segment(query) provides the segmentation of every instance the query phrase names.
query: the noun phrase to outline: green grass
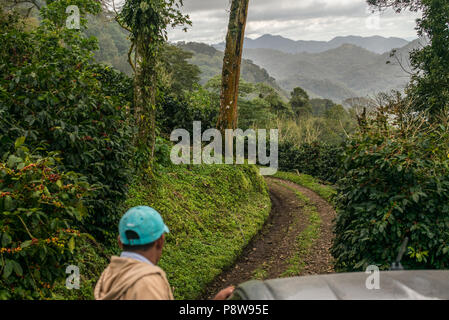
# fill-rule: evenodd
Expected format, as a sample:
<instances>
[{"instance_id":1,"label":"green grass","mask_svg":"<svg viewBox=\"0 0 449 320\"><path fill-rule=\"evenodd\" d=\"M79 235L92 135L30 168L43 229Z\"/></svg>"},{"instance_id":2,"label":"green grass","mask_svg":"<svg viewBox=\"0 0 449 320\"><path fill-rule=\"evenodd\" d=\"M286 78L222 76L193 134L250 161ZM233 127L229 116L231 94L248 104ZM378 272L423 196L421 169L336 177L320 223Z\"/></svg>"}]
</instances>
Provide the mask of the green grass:
<instances>
[{"instance_id":1,"label":"green grass","mask_svg":"<svg viewBox=\"0 0 449 320\"><path fill-rule=\"evenodd\" d=\"M307 188L315 192L328 202L332 202L333 197L337 192L332 186L320 184L319 180L309 175L284 172L278 172L272 177L278 178L292 182Z\"/></svg>"},{"instance_id":2,"label":"green grass","mask_svg":"<svg viewBox=\"0 0 449 320\"><path fill-rule=\"evenodd\" d=\"M265 262L257 268L252 272L252 275L251 279L254 280L263 280L267 278L268 276L268 272L269 264L271 263Z\"/></svg>"},{"instance_id":3,"label":"green grass","mask_svg":"<svg viewBox=\"0 0 449 320\"><path fill-rule=\"evenodd\" d=\"M265 182L255 166L203 165L205 166L175 166L158 173L150 185L142 184L134 185L131 189L129 197L125 204L126 208L138 205L150 205L160 212L171 231L167 239L160 265L166 272L176 299L196 299L211 281L227 267L231 266L242 250L261 228L269 214L271 205Z\"/></svg>"}]
</instances>

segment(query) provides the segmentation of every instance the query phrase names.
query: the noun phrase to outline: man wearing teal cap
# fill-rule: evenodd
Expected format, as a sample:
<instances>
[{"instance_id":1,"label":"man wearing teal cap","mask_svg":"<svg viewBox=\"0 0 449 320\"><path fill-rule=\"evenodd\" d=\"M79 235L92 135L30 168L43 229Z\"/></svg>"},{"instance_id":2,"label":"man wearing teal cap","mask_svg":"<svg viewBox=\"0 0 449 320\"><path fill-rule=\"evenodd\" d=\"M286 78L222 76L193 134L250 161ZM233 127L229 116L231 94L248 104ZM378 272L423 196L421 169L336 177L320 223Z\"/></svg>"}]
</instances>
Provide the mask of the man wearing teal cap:
<instances>
[{"instance_id":1,"label":"man wearing teal cap","mask_svg":"<svg viewBox=\"0 0 449 320\"><path fill-rule=\"evenodd\" d=\"M165 235L169 230L159 213L152 208L145 206L139 206L128 210L119 222L119 245L123 251L120 257L113 256L109 265L102 274L96 286L94 294L96 300L174 300L165 272L156 265L161 257L165 239ZM233 286L219 292L214 299L223 300L232 294Z\"/></svg>"}]
</instances>

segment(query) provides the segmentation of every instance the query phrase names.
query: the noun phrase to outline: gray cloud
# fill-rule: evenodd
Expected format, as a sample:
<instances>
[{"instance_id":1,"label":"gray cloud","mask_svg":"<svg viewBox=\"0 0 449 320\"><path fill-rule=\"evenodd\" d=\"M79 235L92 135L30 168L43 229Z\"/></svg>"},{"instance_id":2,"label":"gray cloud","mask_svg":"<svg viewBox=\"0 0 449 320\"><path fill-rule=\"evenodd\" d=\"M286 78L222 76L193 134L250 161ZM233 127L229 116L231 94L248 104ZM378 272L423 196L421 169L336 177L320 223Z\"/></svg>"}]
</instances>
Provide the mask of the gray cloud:
<instances>
[{"instance_id":1,"label":"gray cloud","mask_svg":"<svg viewBox=\"0 0 449 320\"><path fill-rule=\"evenodd\" d=\"M279 35L297 40L329 40L336 36L357 35L364 36L379 35L387 37L393 36L407 38L416 37L415 22L418 15L406 12L399 14L393 12L371 15L365 0L250 0L247 30L246 35L252 39L267 33ZM172 30L168 33L170 41L197 41L209 43L216 43L224 40L228 21L229 0L185 0L183 12L190 15L193 25L186 34L179 29ZM376 16L379 16L377 24Z\"/></svg>"}]
</instances>

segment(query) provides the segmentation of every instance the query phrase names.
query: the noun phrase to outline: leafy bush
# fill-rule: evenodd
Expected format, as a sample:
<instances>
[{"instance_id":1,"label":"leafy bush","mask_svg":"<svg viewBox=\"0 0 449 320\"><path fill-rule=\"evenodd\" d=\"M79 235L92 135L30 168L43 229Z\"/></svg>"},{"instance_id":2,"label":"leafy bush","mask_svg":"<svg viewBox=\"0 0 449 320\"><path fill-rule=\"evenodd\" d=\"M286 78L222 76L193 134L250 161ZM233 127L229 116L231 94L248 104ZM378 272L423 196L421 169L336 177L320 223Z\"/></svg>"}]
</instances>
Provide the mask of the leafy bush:
<instances>
[{"instance_id":1,"label":"leafy bush","mask_svg":"<svg viewBox=\"0 0 449 320\"><path fill-rule=\"evenodd\" d=\"M164 131L163 133L170 135L171 132L175 129L181 128L193 133L193 121L201 121L202 125L202 130L206 130L215 127L218 115L219 105L218 98L216 99L213 94L204 89L200 86L196 86L194 91L189 92L185 92L183 96L179 97L172 95L167 95L162 99L161 106L158 111L158 117L161 127Z\"/></svg>"},{"instance_id":2,"label":"leafy bush","mask_svg":"<svg viewBox=\"0 0 449 320\"><path fill-rule=\"evenodd\" d=\"M435 128L424 125L425 130L390 123L393 117L386 117L381 121L367 121L368 125L347 144L344 153L344 163L338 185L339 195L336 199L339 210L336 225L336 237L332 252L336 260L337 269L345 271L362 270L368 265L377 265L386 270L395 259L405 237L409 238L408 251L402 263L406 269L436 268L441 269L449 267L449 156L447 127L441 125Z\"/></svg>"},{"instance_id":3,"label":"leafy bush","mask_svg":"<svg viewBox=\"0 0 449 320\"><path fill-rule=\"evenodd\" d=\"M93 64L86 67L92 72L92 76L96 78L100 83L103 95L115 99L114 103L122 108L129 108L131 103L133 100L133 80L123 73L118 71L111 67L106 65L98 64Z\"/></svg>"},{"instance_id":4,"label":"leafy bush","mask_svg":"<svg viewBox=\"0 0 449 320\"><path fill-rule=\"evenodd\" d=\"M88 178L89 183L98 185L99 192L85 204L93 214L86 221L86 228L98 235L107 235L111 225L115 225L119 218L117 206L125 197L130 174L129 163L132 156L132 125L129 114L130 104L129 100L133 93L128 93L130 80L107 67L91 65L92 52L96 47L96 40L83 38L79 31L56 26L48 20L44 20L42 25L32 32L25 32L15 16L2 14L0 21L0 41L2 45L0 49L0 116L0 155L12 151L14 147L14 142L18 137L26 136L28 144L32 147L44 146L48 151L59 151L63 160L57 166L63 171L73 171L80 172ZM44 18L52 16L60 4L56 2L45 7Z\"/></svg>"},{"instance_id":5,"label":"leafy bush","mask_svg":"<svg viewBox=\"0 0 449 320\"><path fill-rule=\"evenodd\" d=\"M336 182L338 178L336 169L340 166L340 154L342 150L342 147L329 145L316 142L311 144L305 143L298 146L292 142L287 140L288 141L281 141L279 145L279 169L283 171L288 171L297 170L302 173L304 173L328 182Z\"/></svg>"},{"instance_id":6,"label":"leafy bush","mask_svg":"<svg viewBox=\"0 0 449 320\"><path fill-rule=\"evenodd\" d=\"M72 172L62 173L56 167L59 160L56 153L51 153L45 157L34 155L22 144L26 138L22 137L15 142L16 151L12 153L5 153L0 161L0 270L0 299L22 299L45 298L51 296L51 290L55 282L66 277L65 270L66 264L71 258L82 235L74 226L86 216L87 212L83 204L83 199L91 191L86 179Z\"/></svg>"}]
</instances>

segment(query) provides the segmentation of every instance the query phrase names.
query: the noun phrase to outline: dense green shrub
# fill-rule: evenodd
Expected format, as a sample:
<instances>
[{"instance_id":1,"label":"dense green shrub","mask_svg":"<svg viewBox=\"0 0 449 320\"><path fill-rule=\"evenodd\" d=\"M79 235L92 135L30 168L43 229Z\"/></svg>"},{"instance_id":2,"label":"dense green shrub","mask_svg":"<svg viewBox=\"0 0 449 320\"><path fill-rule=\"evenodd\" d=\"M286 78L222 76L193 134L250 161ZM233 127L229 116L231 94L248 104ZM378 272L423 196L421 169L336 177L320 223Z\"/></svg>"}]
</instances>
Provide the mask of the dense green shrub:
<instances>
[{"instance_id":1,"label":"dense green shrub","mask_svg":"<svg viewBox=\"0 0 449 320\"><path fill-rule=\"evenodd\" d=\"M422 7L422 18L417 21L417 29L419 37L430 39L430 43L412 51L410 55L410 63L414 71L412 76L410 85L407 89L407 93L413 102L416 110L421 111L429 111L430 115L429 121L438 122L440 115L447 113L449 106L449 47L448 45L449 33L448 23L449 19L449 2L445 0L421 0Z\"/></svg>"},{"instance_id":2,"label":"dense green shrub","mask_svg":"<svg viewBox=\"0 0 449 320\"><path fill-rule=\"evenodd\" d=\"M110 66L99 64L94 64L86 66L94 74L92 74L100 83L103 95L114 99L115 104L123 108L132 108L131 102L133 101L133 80L125 74L116 70Z\"/></svg>"},{"instance_id":3,"label":"dense green shrub","mask_svg":"<svg viewBox=\"0 0 449 320\"><path fill-rule=\"evenodd\" d=\"M67 263L72 257L76 247L80 243L82 234L75 227L87 213L82 200L92 190L84 178L72 172L62 173L56 167L59 159L56 153L51 153L45 157L34 155L23 145L25 138L21 137L15 143L16 151L12 153L5 153L0 160L0 295L0 299L14 298L19 299L47 298L51 296L51 290L55 282L66 277L65 270Z\"/></svg>"},{"instance_id":4,"label":"dense green shrub","mask_svg":"<svg viewBox=\"0 0 449 320\"><path fill-rule=\"evenodd\" d=\"M99 235L106 234L111 225L115 225L119 218L117 206L125 197L130 174L129 163L132 156L132 125L129 114L131 93L129 93L130 80L107 67L91 65L92 52L96 47L96 40L84 38L79 31L57 26L48 20L44 20L41 26L30 32L24 31L16 17L2 14L0 21L0 75L0 156L14 149L14 141L21 136L27 137L27 142L31 147L44 146L49 151L59 151L63 160L58 165L62 171L75 171L84 174L90 183L98 186L99 190L86 204L92 214L85 220L87 229ZM61 5L56 2L46 7L44 18L53 14L53 6Z\"/></svg>"},{"instance_id":5,"label":"dense green shrub","mask_svg":"<svg viewBox=\"0 0 449 320\"><path fill-rule=\"evenodd\" d=\"M298 146L292 142L287 140L288 141L281 141L279 145L279 169L283 171L288 171L297 170L302 173L304 173L328 182L336 182L338 178L337 171L336 169L340 166L340 154L343 147L330 145L317 142L309 144L305 143Z\"/></svg>"},{"instance_id":6,"label":"dense green shrub","mask_svg":"<svg viewBox=\"0 0 449 320\"><path fill-rule=\"evenodd\" d=\"M336 226L336 237L332 252L336 260L337 269L347 271L362 270L368 265L377 265L386 270L396 258L401 244L405 238L409 238L408 250L401 263L408 269L435 268L441 269L449 267L449 154L447 128L443 126L421 130L414 128L405 130L398 125L392 125L386 119L381 123L367 126L347 144L344 154L344 164L338 186L339 195L336 199L339 211Z\"/></svg>"},{"instance_id":7,"label":"dense green shrub","mask_svg":"<svg viewBox=\"0 0 449 320\"><path fill-rule=\"evenodd\" d=\"M192 133L194 121L201 121L203 131L215 127L218 115L219 105L218 99L211 93L204 89L200 86L196 86L194 91L186 92L181 96L177 97L173 95L167 95L161 99L161 104L158 113L158 120L163 131L167 136L174 130L179 128L184 129Z\"/></svg>"}]
</instances>

